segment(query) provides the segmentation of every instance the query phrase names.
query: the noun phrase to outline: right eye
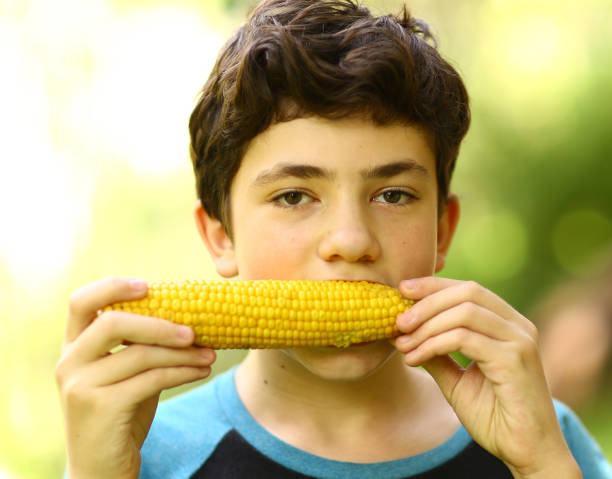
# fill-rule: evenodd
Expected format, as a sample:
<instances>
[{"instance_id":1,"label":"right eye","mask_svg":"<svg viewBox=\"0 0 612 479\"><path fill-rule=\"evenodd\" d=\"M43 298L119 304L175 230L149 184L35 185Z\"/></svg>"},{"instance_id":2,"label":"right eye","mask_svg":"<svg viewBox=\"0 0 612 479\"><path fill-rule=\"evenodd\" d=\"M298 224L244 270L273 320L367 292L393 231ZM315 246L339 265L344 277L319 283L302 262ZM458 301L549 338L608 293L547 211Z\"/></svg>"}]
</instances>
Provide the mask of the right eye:
<instances>
[{"instance_id":1,"label":"right eye","mask_svg":"<svg viewBox=\"0 0 612 479\"><path fill-rule=\"evenodd\" d=\"M300 206L308 203L314 200L309 195L302 191L298 190L289 190L291 191L286 191L272 199L273 202L282 207L289 207Z\"/></svg>"}]
</instances>

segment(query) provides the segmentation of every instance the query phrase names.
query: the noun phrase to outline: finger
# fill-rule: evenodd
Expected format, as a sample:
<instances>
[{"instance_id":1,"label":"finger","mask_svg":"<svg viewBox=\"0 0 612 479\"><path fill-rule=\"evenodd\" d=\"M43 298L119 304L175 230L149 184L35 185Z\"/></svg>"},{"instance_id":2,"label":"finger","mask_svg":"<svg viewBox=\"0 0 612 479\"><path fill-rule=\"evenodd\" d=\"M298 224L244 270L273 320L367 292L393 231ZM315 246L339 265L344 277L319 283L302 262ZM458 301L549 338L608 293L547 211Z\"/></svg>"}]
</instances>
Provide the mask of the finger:
<instances>
[{"instance_id":1,"label":"finger","mask_svg":"<svg viewBox=\"0 0 612 479\"><path fill-rule=\"evenodd\" d=\"M183 366L200 368L211 366L217 357L212 349L194 347L182 349L160 347L137 344L128 347L114 354L109 355L88 365L86 375L95 379L97 385L110 385L128 379L151 369Z\"/></svg>"},{"instance_id":2,"label":"finger","mask_svg":"<svg viewBox=\"0 0 612 479\"><path fill-rule=\"evenodd\" d=\"M104 279L87 285L74 292L70 297L68 318L65 338L66 342L71 342L83 332L87 327L97 316L97 312L106 306L115 302L142 298L146 295L148 287L145 281L137 279L123 278L112 277Z\"/></svg>"},{"instance_id":3,"label":"finger","mask_svg":"<svg viewBox=\"0 0 612 479\"><path fill-rule=\"evenodd\" d=\"M445 278L429 277L416 280L409 284L410 288L406 288L406 282L400 283L400 290L406 296L410 298L418 297L420 300L411 308L399 316L397 323L400 330L408 333L413 331L430 318L435 316L448 309L462 303L472 303L478 305L495 313L504 319L522 322L524 318L506 302L489 290L472 281L458 281Z\"/></svg>"},{"instance_id":4,"label":"finger","mask_svg":"<svg viewBox=\"0 0 612 479\"><path fill-rule=\"evenodd\" d=\"M210 366L198 367L179 366L181 367L170 367L151 369L124 381L119 382L107 387L109 392L109 397L117 398L117 400L132 403L139 403L158 394L163 390L175 387L208 377L211 372Z\"/></svg>"},{"instance_id":5,"label":"finger","mask_svg":"<svg viewBox=\"0 0 612 479\"><path fill-rule=\"evenodd\" d=\"M443 356L456 352L460 352L474 361L468 370L476 365L481 372L494 384L512 383L517 384L522 381L529 381L535 371L540 375L541 366L537 349L537 345L529 335L524 334L513 341L500 341L464 328L457 328L429 338L413 350L405 353L405 361L408 365L415 366L422 365L438 356Z\"/></svg>"},{"instance_id":6,"label":"finger","mask_svg":"<svg viewBox=\"0 0 612 479\"><path fill-rule=\"evenodd\" d=\"M471 302L464 302L450 308L423 322L410 332L400 336L396 340L396 348L402 352L410 351L429 338L440 334L446 331L462 327L498 340L507 341L516 339L516 326L489 310Z\"/></svg>"},{"instance_id":7,"label":"finger","mask_svg":"<svg viewBox=\"0 0 612 479\"><path fill-rule=\"evenodd\" d=\"M410 351L405 353L405 361L408 365L415 366L419 366L437 356L444 356L456 352L460 352L471 359L480 363L484 363L500 356L504 342L496 340L484 335L471 331L466 328L461 327L450 330L429 338Z\"/></svg>"},{"instance_id":8,"label":"finger","mask_svg":"<svg viewBox=\"0 0 612 479\"><path fill-rule=\"evenodd\" d=\"M194 333L191 327L175 324L167 320L118 311L107 311L92 323L73 344L72 356L75 361L88 362L103 356L117 346L126 343L134 343L154 345L177 348L184 348L194 343Z\"/></svg>"},{"instance_id":9,"label":"finger","mask_svg":"<svg viewBox=\"0 0 612 479\"><path fill-rule=\"evenodd\" d=\"M463 376L465 371L463 367L455 361L452 357L447 355L443 356L437 356L423 363L422 367L432 376L447 399L447 400L452 401L452 391L454 391L456 386Z\"/></svg>"},{"instance_id":10,"label":"finger","mask_svg":"<svg viewBox=\"0 0 612 479\"><path fill-rule=\"evenodd\" d=\"M420 300L433 293L461 283L463 281L448 278L433 276L425 276L427 277L414 278L400 281L399 285L399 289L402 294L411 299Z\"/></svg>"}]
</instances>

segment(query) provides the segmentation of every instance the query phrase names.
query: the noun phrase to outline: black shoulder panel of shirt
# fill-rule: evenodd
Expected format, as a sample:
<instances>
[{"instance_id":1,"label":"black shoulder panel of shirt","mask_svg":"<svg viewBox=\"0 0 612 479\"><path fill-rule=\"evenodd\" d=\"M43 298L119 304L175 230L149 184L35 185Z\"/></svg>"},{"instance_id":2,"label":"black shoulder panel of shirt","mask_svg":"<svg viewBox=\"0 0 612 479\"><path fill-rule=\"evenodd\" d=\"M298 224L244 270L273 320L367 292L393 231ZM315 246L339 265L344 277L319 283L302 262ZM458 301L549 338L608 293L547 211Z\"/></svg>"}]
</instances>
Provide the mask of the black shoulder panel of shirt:
<instances>
[{"instance_id":1,"label":"black shoulder panel of shirt","mask_svg":"<svg viewBox=\"0 0 612 479\"><path fill-rule=\"evenodd\" d=\"M244 479L312 479L314 476L308 476L288 468L272 460L257 450L249 443L235 430L230 430L219 443L213 453L203 465L192 475L190 479ZM485 479L511 479L512 475L503 462L472 441L463 451L447 462L431 470L405 478L407 479Z\"/></svg>"}]
</instances>

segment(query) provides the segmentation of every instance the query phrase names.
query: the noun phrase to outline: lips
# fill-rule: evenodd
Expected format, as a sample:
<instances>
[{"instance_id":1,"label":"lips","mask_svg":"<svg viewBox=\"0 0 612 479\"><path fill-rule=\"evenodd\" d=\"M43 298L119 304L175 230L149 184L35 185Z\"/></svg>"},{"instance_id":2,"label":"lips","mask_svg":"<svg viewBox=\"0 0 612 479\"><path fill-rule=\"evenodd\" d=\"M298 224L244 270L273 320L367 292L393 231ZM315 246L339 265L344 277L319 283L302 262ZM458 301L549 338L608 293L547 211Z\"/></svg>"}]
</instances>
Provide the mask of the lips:
<instances>
[{"instance_id":1,"label":"lips","mask_svg":"<svg viewBox=\"0 0 612 479\"><path fill-rule=\"evenodd\" d=\"M363 342L352 344L351 343L350 347L360 347L375 343L377 341L365 341L367 342Z\"/></svg>"},{"instance_id":2,"label":"lips","mask_svg":"<svg viewBox=\"0 0 612 479\"><path fill-rule=\"evenodd\" d=\"M356 278L339 278L335 277L337 278L320 279L323 281L335 281L356 282L366 282L374 284L386 284L382 282L377 280L372 279Z\"/></svg>"},{"instance_id":3,"label":"lips","mask_svg":"<svg viewBox=\"0 0 612 479\"><path fill-rule=\"evenodd\" d=\"M367 342L353 343L346 347L329 346L325 346L326 349L331 349L340 351L357 347L363 347L368 346L377 342L378 341L365 341Z\"/></svg>"}]
</instances>

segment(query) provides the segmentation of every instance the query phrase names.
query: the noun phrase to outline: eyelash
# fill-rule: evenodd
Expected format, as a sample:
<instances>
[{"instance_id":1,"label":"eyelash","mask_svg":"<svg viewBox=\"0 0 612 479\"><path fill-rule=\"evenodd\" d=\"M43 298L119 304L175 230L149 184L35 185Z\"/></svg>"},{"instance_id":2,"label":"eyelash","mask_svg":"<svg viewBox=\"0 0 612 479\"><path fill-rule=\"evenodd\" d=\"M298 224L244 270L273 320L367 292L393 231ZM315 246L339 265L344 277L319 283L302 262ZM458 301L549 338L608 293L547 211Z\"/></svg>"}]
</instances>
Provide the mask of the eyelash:
<instances>
[{"instance_id":1,"label":"eyelash","mask_svg":"<svg viewBox=\"0 0 612 479\"><path fill-rule=\"evenodd\" d=\"M373 200L378 197L383 195L387 193L399 193L406 200L395 202L381 201L381 203L397 206L404 206L414 201L419 198L414 194L408 191L403 190L395 188L391 188L378 193L373 198Z\"/></svg>"},{"instance_id":2,"label":"eyelash","mask_svg":"<svg viewBox=\"0 0 612 479\"><path fill-rule=\"evenodd\" d=\"M308 203L314 201L311 195L301 190L296 189L292 190L287 190L273 197L271 201L277 206L283 208L295 208L303 206ZM301 195L300 200L304 197L307 197L311 200L303 204L301 201L296 204L289 204L283 203L283 199L286 199L288 195L293 195Z\"/></svg>"},{"instance_id":3,"label":"eyelash","mask_svg":"<svg viewBox=\"0 0 612 479\"><path fill-rule=\"evenodd\" d=\"M271 201L277 206L283 208L295 208L303 206L315 200L311 197L311 195L304 191L297 189L285 191L273 197ZM374 196L373 196L372 200L387 193L399 193L406 200L396 202L380 201L380 203L396 206L404 206L413 202L418 198L415 194L401 189L393 188L382 191ZM301 195L299 203L293 204L288 204L284 202L289 195ZM305 196L310 200L304 203L301 201Z\"/></svg>"}]
</instances>

